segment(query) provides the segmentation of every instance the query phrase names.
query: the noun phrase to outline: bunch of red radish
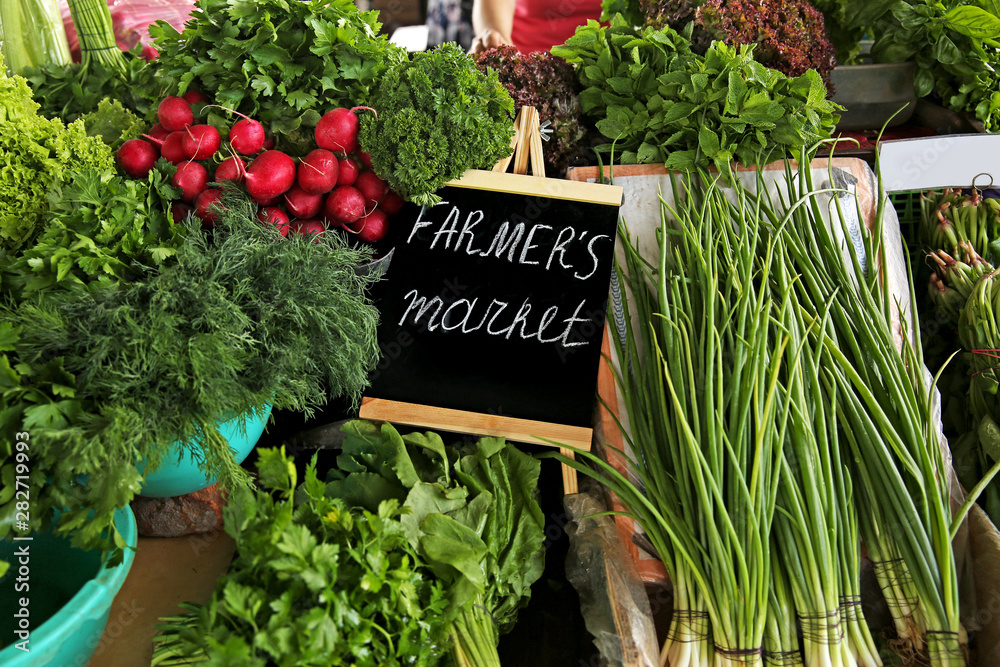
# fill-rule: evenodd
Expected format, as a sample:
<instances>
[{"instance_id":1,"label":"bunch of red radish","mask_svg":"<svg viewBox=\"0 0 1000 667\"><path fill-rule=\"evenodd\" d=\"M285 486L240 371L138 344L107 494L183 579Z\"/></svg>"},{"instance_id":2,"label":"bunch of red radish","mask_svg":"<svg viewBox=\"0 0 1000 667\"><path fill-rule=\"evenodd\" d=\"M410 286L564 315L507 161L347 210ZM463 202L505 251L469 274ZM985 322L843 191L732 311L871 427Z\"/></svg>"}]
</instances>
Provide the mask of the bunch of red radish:
<instances>
[{"instance_id":1,"label":"bunch of red radish","mask_svg":"<svg viewBox=\"0 0 1000 667\"><path fill-rule=\"evenodd\" d=\"M252 200L261 206L258 216L262 222L274 224L284 237L291 231L321 235L330 227L341 226L366 243L377 241L386 234L388 216L400 211L404 200L373 172L368 154L359 150L357 110L372 110L366 107L332 109L322 117L315 130L316 148L298 161L274 147L260 122L234 111L242 118L231 126L226 147L217 128L205 123L197 124L192 106L208 108L207 101L202 94L190 90L184 97L166 96L157 107L157 122L144 137L126 141L115 154L121 170L135 178L145 178L160 156L178 166L171 182L181 190L181 202L174 203L174 220L184 219L192 210L207 225L213 225L222 191L218 186L226 180L243 184Z\"/></svg>"}]
</instances>

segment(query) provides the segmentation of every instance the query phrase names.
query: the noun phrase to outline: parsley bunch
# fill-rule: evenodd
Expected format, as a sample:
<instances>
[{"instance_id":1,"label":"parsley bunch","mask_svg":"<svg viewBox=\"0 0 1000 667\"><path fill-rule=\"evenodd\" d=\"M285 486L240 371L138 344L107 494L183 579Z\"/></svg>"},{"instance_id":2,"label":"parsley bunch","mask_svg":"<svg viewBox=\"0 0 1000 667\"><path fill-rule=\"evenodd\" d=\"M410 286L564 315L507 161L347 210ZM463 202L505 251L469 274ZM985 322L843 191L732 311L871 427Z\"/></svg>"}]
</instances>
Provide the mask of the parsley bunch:
<instances>
[{"instance_id":1,"label":"parsley bunch","mask_svg":"<svg viewBox=\"0 0 1000 667\"><path fill-rule=\"evenodd\" d=\"M352 0L310 0L306 2L279 0L199 0L182 33L162 20L149 28L159 53L148 93L159 99L166 95L180 95L189 89L199 90L216 103L255 118L269 128L277 140L279 148L295 156L304 154L314 146L313 130L323 114L333 108L365 104L373 87L389 65L406 57L403 51L378 34L377 12L359 12ZM209 114L209 122L225 124L230 121L219 114Z\"/></svg>"},{"instance_id":2,"label":"parsley bunch","mask_svg":"<svg viewBox=\"0 0 1000 667\"><path fill-rule=\"evenodd\" d=\"M0 291L18 300L56 289L70 289L77 286L107 285L138 280L174 256L189 229L174 223L171 214L171 202L179 198L179 190L168 183L176 167L162 159L145 180L119 177L109 172L86 170L75 172L70 182L55 186L48 195L49 208L45 230L36 243L18 256L0 264Z\"/></svg>"},{"instance_id":3,"label":"parsley bunch","mask_svg":"<svg viewBox=\"0 0 1000 667\"><path fill-rule=\"evenodd\" d=\"M446 43L429 52L415 54L411 61L389 69L379 82L370 104L377 112L377 118L367 115L362 118L360 146L371 155L373 169L403 197L418 204L431 204L439 200L434 193L447 181L458 178L468 169L490 168L512 152L510 141L513 134L513 101L498 79L495 70L485 74L477 69L474 60L455 44Z\"/></svg>"},{"instance_id":4,"label":"parsley bunch","mask_svg":"<svg viewBox=\"0 0 1000 667\"><path fill-rule=\"evenodd\" d=\"M181 617L169 618L158 639L152 664L159 666L189 664L293 667L435 665L446 649L447 592L409 544L396 500L385 500L372 512L349 509L343 501L326 496L324 482L317 478L315 456L306 469L303 483L296 492L297 471L282 449L260 449L258 463L260 491L242 489L233 494L225 509L226 530L237 541L237 555L207 605Z\"/></svg>"},{"instance_id":5,"label":"parsley bunch","mask_svg":"<svg viewBox=\"0 0 1000 667\"><path fill-rule=\"evenodd\" d=\"M597 119L597 129L613 143L597 146L598 152L611 153L622 163L665 163L669 169L686 170L713 165L725 172L730 163L762 164L829 137L838 119L836 105L826 99L826 88L815 70L791 79L754 61L752 46L731 47L714 41L703 57L692 52L688 40L671 28L635 28L617 14L606 28L591 20L563 45L553 48L553 53L579 65L577 71L584 89L579 98L584 111Z\"/></svg>"}]
</instances>

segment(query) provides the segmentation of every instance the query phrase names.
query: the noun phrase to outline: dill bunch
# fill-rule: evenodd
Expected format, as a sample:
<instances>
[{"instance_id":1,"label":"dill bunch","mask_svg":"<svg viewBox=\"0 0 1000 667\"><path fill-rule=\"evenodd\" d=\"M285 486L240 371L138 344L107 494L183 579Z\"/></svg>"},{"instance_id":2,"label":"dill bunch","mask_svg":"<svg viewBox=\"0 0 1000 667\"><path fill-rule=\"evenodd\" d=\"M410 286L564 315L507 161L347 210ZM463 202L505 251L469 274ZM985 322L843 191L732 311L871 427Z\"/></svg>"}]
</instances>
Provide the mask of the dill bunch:
<instances>
[{"instance_id":1,"label":"dill bunch","mask_svg":"<svg viewBox=\"0 0 1000 667\"><path fill-rule=\"evenodd\" d=\"M40 479L33 496L32 519L50 521L55 507L65 507L58 526L82 546L111 548L112 512L130 502L142 480L134 466L143 460L150 472L160 466L172 445L198 438L205 452L204 471L231 486L249 484L249 478L234 460L216 423L268 404L309 414L333 396L345 395L357 402L377 359L376 327L379 314L365 293L373 279L356 273L355 266L372 258L369 250L350 247L339 235L329 234L317 241L297 235L282 239L275 228L258 223L255 206L243 193L229 192L215 229L203 233L194 221L174 260L136 281L54 291L34 300L0 308L0 354L0 366L20 375L13 389L0 389L0 413L6 417L0 431L31 429L33 455L32 476ZM13 501L0 497L0 515L11 509ZM0 468L14 463L0 450ZM0 539L8 529L0 525Z\"/></svg>"}]
</instances>

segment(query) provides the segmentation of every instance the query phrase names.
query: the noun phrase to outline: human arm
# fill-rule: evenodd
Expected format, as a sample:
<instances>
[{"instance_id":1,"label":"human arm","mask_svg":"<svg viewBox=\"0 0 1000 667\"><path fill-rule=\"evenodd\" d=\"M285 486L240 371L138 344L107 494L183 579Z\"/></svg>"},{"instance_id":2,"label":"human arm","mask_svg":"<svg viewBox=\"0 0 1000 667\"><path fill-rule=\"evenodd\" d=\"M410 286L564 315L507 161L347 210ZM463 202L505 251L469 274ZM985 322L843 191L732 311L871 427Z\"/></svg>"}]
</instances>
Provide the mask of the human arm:
<instances>
[{"instance_id":1,"label":"human arm","mask_svg":"<svg viewBox=\"0 0 1000 667\"><path fill-rule=\"evenodd\" d=\"M516 0L474 0L472 16L473 26L476 35L469 53L478 53L497 46L512 44L511 38Z\"/></svg>"}]
</instances>

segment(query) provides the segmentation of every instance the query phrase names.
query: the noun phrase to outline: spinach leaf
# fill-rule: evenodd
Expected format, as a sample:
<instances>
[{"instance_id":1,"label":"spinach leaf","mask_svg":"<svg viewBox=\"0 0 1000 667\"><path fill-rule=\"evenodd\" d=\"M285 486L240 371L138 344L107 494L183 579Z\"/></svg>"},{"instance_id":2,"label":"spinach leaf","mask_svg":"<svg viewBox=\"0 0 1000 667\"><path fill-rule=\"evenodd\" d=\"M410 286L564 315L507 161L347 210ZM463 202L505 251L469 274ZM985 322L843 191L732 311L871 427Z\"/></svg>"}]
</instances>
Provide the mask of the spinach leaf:
<instances>
[{"instance_id":1,"label":"spinach leaf","mask_svg":"<svg viewBox=\"0 0 1000 667\"><path fill-rule=\"evenodd\" d=\"M400 435L392 425L355 421L343 426L346 437L337 468L328 473L327 494L352 503L362 499L353 491L363 482L376 475L393 489L384 499L368 496L364 504L395 499L406 490L404 505L410 511L401 518L411 544L441 579L447 582L452 606L460 609L461 622L479 626L480 650L488 643L495 654L495 631L505 632L514 627L517 611L529 601L531 585L541 576L544 565L544 518L536 498L540 463L500 438L484 437L474 444L446 447L439 435L430 432ZM488 611L496 630L489 627L490 641L483 638L481 620L471 611L478 607Z\"/></svg>"}]
</instances>

